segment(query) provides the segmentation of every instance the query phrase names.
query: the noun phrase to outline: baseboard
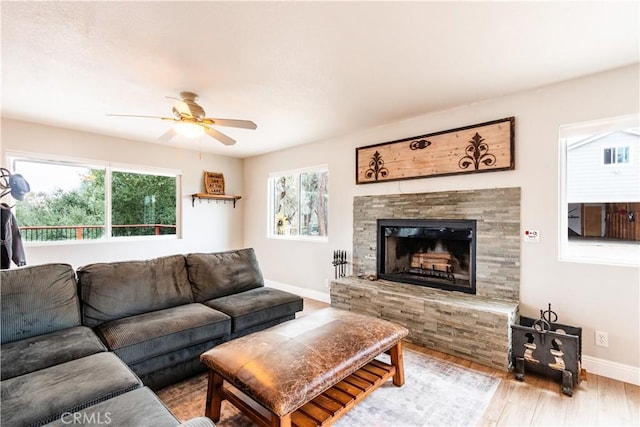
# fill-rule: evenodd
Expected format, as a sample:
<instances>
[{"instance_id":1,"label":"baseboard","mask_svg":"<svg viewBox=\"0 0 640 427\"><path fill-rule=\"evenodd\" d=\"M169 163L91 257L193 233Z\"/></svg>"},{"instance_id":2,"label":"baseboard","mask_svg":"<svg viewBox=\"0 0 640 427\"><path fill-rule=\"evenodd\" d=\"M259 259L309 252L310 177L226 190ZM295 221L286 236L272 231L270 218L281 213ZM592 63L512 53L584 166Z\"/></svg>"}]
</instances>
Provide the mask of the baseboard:
<instances>
[{"instance_id":1,"label":"baseboard","mask_svg":"<svg viewBox=\"0 0 640 427\"><path fill-rule=\"evenodd\" d=\"M583 355L582 358L582 367L589 373L625 382L636 385L640 385L640 368L635 366L627 365L589 356Z\"/></svg>"},{"instance_id":2,"label":"baseboard","mask_svg":"<svg viewBox=\"0 0 640 427\"><path fill-rule=\"evenodd\" d=\"M324 302L330 304L330 296L328 292L324 292L316 291L304 288L275 281L265 279L265 285L273 288L278 289L298 295L304 298L308 298Z\"/></svg>"}]
</instances>

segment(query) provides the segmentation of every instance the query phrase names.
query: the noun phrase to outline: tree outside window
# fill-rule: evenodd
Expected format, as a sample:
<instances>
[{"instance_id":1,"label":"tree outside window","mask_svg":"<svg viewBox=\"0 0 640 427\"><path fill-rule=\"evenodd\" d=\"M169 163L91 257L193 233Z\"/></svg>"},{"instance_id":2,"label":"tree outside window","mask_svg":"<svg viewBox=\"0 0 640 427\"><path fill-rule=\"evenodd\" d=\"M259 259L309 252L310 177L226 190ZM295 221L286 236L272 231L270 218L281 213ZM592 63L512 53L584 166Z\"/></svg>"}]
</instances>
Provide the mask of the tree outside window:
<instances>
[{"instance_id":1,"label":"tree outside window","mask_svg":"<svg viewBox=\"0 0 640 427\"><path fill-rule=\"evenodd\" d=\"M30 183L31 191L24 200L16 205L15 212L23 240L36 242L89 240L106 239L114 237L177 235L176 213L177 205L178 175L152 173L141 171L125 171L113 169L109 166L95 166L76 163L27 158L13 158L12 165L13 172L22 174Z\"/></svg>"},{"instance_id":2,"label":"tree outside window","mask_svg":"<svg viewBox=\"0 0 640 427\"><path fill-rule=\"evenodd\" d=\"M313 238L318 237L325 238L328 234L328 171L326 167L321 167L301 171L272 174L269 180L269 186L271 205L269 216L270 227L269 236Z\"/></svg>"},{"instance_id":3,"label":"tree outside window","mask_svg":"<svg viewBox=\"0 0 640 427\"><path fill-rule=\"evenodd\" d=\"M113 171L111 180L112 192L112 237L176 234L175 224L176 220L176 180L174 176L166 176L132 172L125 172Z\"/></svg>"}]
</instances>

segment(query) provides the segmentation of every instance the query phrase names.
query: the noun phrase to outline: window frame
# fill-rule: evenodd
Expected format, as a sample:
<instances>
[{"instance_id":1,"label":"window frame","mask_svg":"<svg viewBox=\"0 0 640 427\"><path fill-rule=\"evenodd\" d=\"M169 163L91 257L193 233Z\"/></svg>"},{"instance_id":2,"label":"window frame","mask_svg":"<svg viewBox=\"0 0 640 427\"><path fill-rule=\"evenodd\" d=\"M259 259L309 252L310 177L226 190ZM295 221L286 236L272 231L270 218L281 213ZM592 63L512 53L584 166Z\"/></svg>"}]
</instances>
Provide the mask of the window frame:
<instances>
[{"instance_id":1,"label":"window frame","mask_svg":"<svg viewBox=\"0 0 640 427\"><path fill-rule=\"evenodd\" d=\"M26 247L34 246L73 245L81 245L128 241L140 241L175 240L182 239L182 170L170 168L163 168L144 165L106 161L93 159L29 152L13 151L6 151L4 155L6 167L13 172L13 163L17 160L46 163L64 166L74 166L101 169L105 169L105 194L104 237L97 239L80 239L37 241L22 241ZM112 236L112 193L111 176L113 171L175 177L176 183L175 205L176 213L176 234L167 235L123 236Z\"/></svg>"},{"instance_id":2,"label":"window frame","mask_svg":"<svg viewBox=\"0 0 640 427\"><path fill-rule=\"evenodd\" d=\"M567 124L559 126L558 135L558 182L559 186L558 191L558 222L559 226L558 239L558 257L560 262L574 262L592 264L628 266L640 267L640 244L621 243L614 241L600 240L593 244L587 244L580 242L570 242L568 237L569 213L567 191L568 141L570 137L581 134L588 135L594 135L638 127L640 120L638 113L634 113L601 119ZM633 165L633 151L630 146L623 144L606 147L611 148L629 146L629 152L629 162L605 164L603 155L601 166L606 168L613 167L629 167Z\"/></svg>"},{"instance_id":3,"label":"window frame","mask_svg":"<svg viewBox=\"0 0 640 427\"><path fill-rule=\"evenodd\" d=\"M268 173L267 184L268 210L267 215L267 238L279 240L305 241L325 243L328 242L329 236L329 182L328 178L329 172L329 168L327 164L323 164L314 166ZM303 235L280 235L274 232L273 226L275 218L274 194L273 192L274 188L272 184L275 179L284 176L296 175L300 184L300 175L307 173L317 173L322 172L327 173L327 227L327 232L325 236ZM300 203L301 189L298 184L297 193L298 204ZM300 229L300 209L298 209L298 226Z\"/></svg>"}]
</instances>

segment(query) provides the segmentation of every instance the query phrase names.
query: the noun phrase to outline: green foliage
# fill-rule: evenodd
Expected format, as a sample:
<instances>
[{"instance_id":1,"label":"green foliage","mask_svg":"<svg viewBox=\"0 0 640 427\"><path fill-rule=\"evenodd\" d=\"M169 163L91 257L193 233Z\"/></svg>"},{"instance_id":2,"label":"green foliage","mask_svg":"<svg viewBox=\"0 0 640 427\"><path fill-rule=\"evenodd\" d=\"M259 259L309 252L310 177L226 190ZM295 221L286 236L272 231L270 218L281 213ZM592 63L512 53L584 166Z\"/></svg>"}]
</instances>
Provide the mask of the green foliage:
<instances>
[{"instance_id":1,"label":"green foliage","mask_svg":"<svg viewBox=\"0 0 640 427\"><path fill-rule=\"evenodd\" d=\"M39 192L30 193L23 202L16 205L16 214L20 227L39 226L84 226L83 238L99 238L103 236L105 221L105 169L91 169L81 180L80 186L72 190L57 190L51 193ZM112 225L162 224L175 226L176 218L175 177L148 175L125 172L112 172ZM75 229L68 230L52 229L37 235L23 232L23 236L28 240L64 240L77 238ZM113 236L148 235L155 234L155 227L113 227ZM175 234L175 227L160 228L162 234Z\"/></svg>"},{"instance_id":2,"label":"green foliage","mask_svg":"<svg viewBox=\"0 0 640 427\"><path fill-rule=\"evenodd\" d=\"M302 190L301 191L301 235L318 235L322 236L326 235L327 221L327 201L328 197L327 186L328 175L325 171L321 173L309 173L301 174L300 177Z\"/></svg>"},{"instance_id":3,"label":"green foliage","mask_svg":"<svg viewBox=\"0 0 640 427\"><path fill-rule=\"evenodd\" d=\"M176 199L175 190L176 186L175 177L149 175L126 172L112 172L112 225L130 225L153 224L176 225L176 211L175 207ZM134 227L114 227L113 234L119 236L143 235L154 234L150 228Z\"/></svg>"},{"instance_id":4,"label":"green foliage","mask_svg":"<svg viewBox=\"0 0 640 427\"><path fill-rule=\"evenodd\" d=\"M83 177L81 185L78 189L67 191L59 189L51 193L37 192L31 193L20 203L16 207L16 214L21 226L45 226L68 225L103 225L105 205L104 200L104 170L91 170L89 174Z\"/></svg>"}]
</instances>

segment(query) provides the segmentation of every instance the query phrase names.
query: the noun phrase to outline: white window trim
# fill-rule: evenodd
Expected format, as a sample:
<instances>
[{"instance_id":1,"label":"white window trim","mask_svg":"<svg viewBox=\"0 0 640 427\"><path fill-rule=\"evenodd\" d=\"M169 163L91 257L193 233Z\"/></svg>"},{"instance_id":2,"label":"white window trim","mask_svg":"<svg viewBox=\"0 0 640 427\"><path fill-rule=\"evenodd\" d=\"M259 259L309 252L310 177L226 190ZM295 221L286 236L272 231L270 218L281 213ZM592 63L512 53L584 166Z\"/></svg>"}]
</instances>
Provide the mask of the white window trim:
<instances>
[{"instance_id":1,"label":"white window trim","mask_svg":"<svg viewBox=\"0 0 640 427\"><path fill-rule=\"evenodd\" d=\"M567 157L567 140L569 136L583 134L585 135L618 130L624 127L638 126L639 114L632 114L580 123L563 125L559 127L558 162L558 185L559 204L558 215L559 233L558 246L559 262L570 262L609 265L640 267L640 244L635 244L601 241L592 244L576 242L569 242L567 230L568 226L567 179L566 175ZM605 164L601 162L604 167L620 167L628 164L624 163ZM632 150L630 150L630 156L628 165L632 165Z\"/></svg>"},{"instance_id":2,"label":"white window trim","mask_svg":"<svg viewBox=\"0 0 640 427\"><path fill-rule=\"evenodd\" d=\"M320 172L328 172L329 170L328 164L322 164L313 166L269 173L267 179L268 212L267 219L267 238L277 240L299 241L303 241L319 243L327 243L329 239L328 232L326 236L317 236L295 235L296 236L274 234L272 221L274 216L274 202L271 191L271 182L273 178L292 175L300 175L301 173Z\"/></svg>"},{"instance_id":3,"label":"white window trim","mask_svg":"<svg viewBox=\"0 0 640 427\"><path fill-rule=\"evenodd\" d=\"M111 171L139 173L148 173L156 175L176 177L176 234L159 236L121 236L115 237L111 236L112 228L111 219L111 186L105 186L105 237L101 239L46 241L40 241L36 242L28 241L23 242L25 247L53 246L80 245L114 243L126 241L144 241L175 240L182 239L183 230L182 223L182 169L162 168L143 165L105 161L100 160L49 154L7 150L4 154L6 168L12 170L12 160L17 159L29 160L56 164L63 163L69 163L70 165L103 168L107 171L105 178L111 182Z\"/></svg>"}]
</instances>

